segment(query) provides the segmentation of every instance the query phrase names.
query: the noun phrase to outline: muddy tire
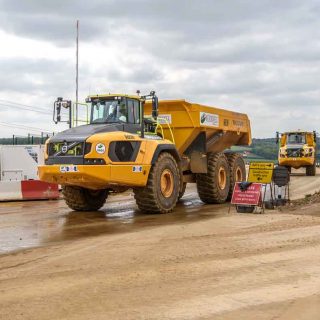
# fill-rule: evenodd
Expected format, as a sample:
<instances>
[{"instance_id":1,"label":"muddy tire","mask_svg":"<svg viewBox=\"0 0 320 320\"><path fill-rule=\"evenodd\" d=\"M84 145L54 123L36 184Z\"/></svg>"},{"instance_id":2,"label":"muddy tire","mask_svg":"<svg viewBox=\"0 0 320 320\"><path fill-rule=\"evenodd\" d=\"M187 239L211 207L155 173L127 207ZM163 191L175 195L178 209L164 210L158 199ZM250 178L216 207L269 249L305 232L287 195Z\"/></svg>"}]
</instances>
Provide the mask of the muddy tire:
<instances>
[{"instance_id":1,"label":"muddy tire","mask_svg":"<svg viewBox=\"0 0 320 320\"><path fill-rule=\"evenodd\" d=\"M156 162L152 167L149 174L147 185L142 188L134 188L134 194L137 205L142 212L149 213L167 213L173 210L178 200L180 187L180 172L176 161L170 153L165 152L161 153Z\"/></svg>"},{"instance_id":2,"label":"muddy tire","mask_svg":"<svg viewBox=\"0 0 320 320\"><path fill-rule=\"evenodd\" d=\"M185 192L187 184L185 181L182 185L182 187L179 193L178 200L180 200L183 196Z\"/></svg>"},{"instance_id":3,"label":"muddy tire","mask_svg":"<svg viewBox=\"0 0 320 320\"><path fill-rule=\"evenodd\" d=\"M69 208L76 211L96 211L100 209L104 204L108 196L108 190L92 190L80 187L72 186L62 186L62 192L65 201Z\"/></svg>"},{"instance_id":4,"label":"muddy tire","mask_svg":"<svg viewBox=\"0 0 320 320\"><path fill-rule=\"evenodd\" d=\"M230 169L230 188L227 200L231 200L234 188L235 183L241 181L245 181L246 179L246 172L245 163L241 155L236 153L229 153L231 154L226 154Z\"/></svg>"},{"instance_id":5,"label":"muddy tire","mask_svg":"<svg viewBox=\"0 0 320 320\"><path fill-rule=\"evenodd\" d=\"M205 203L209 204L220 203L224 203L227 199L229 193L230 185L230 171L228 162L226 156L222 153L208 153L207 157L208 167L208 172L205 174L197 174L196 178L197 188L198 193L201 200Z\"/></svg>"},{"instance_id":6,"label":"muddy tire","mask_svg":"<svg viewBox=\"0 0 320 320\"><path fill-rule=\"evenodd\" d=\"M306 175L309 176L315 176L316 174L316 162L313 162L315 163L311 166L307 166L306 169Z\"/></svg>"}]
</instances>

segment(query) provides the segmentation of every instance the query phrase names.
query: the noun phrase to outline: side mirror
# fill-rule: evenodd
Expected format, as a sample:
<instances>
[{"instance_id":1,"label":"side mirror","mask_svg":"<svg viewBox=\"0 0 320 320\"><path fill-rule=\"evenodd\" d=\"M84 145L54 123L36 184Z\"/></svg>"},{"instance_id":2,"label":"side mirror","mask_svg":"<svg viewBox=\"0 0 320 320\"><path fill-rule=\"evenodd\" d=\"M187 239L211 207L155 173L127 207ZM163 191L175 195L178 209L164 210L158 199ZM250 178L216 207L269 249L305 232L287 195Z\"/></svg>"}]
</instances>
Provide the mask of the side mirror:
<instances>
[{"instance_id":1,"label":"side mirror","mask_svg":"<svg viewBox=\"0 0 320 320\"><path fill-rule=\"evenodd\" d=\"M66 122L70 125L68 126L71 127L71 120L72 107L71 109L72 104L71 100L63 100L63 98L62 97L58 97L56 101L54 102L53 119L54 123L56 124L60 122ZM69 120L67 121L62 121L61 116L61 111L62 107L66 109L69 109Z\"/></svg>"},{"instance_id":2,"label":"side mirror","mask_svg":"<svg viewBox=\"0 0 320 320\"><path fill-rule=\"evenodd\" d=\"M56 108L57 110L56 121L53 121L57 124L59 122L61 122L61 105L59 104L58 103Z\"/></svg>"},{"instance_id":3,"label":"side mirror","mask_svg":"<svg viewBox=\"0 0 320 320\"><path fill-rule=\"evenodd\" d=\"M279 132L276 132L276 144L279 144Z\"/></svg>"},{"instance_id":4,"label":"side mirror","mask_svg":"<svg viewBox=\"0 0 320 320\"><path fill-rule=\"evenodd\" d=\"M158 97L154 95L152 98L152 117L155 119L157 119L158 115Z\"/></svg>"}]
</instances>

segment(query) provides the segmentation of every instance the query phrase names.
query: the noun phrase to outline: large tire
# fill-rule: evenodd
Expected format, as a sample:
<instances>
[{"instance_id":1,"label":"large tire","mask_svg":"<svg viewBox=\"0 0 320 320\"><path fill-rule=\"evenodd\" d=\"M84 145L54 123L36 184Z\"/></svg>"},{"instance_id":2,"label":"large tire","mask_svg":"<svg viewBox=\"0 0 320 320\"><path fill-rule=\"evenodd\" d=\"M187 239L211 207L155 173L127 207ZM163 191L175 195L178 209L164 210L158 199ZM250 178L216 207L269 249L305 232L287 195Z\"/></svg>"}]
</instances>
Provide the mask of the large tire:
<instances>
[{"instance_id":1,"label":"large tire","mask_svg":"<svg viewBox=\"0 0 320 320\"><path fill-rule=\"evenodd\" d=\"M179 193L178 200L180 200L183 196L185 192L187 184L186 182L183 182L182 187Z\"/></svg>"},{"instance_id":2,"label":"large tire","mask_svg":"<svg viewBox=\"0 0 320 320\"><path fill-rule=\"evenodd\" d=\"M197 174L196 180L197 186L197 190L200 198L203 202L208 204L219 203L224 203L227 199L229 193L230 185L230 171L228 162L226 156L222 153L208 153L207 157L207 161L208 171L206 174Z\"/></svg>"},{"instance_id":3,"label":"large tire","mask_svg":"<svg viewBox=\"0 0 320 320\"><path fill-rule=\"evenodd\" d=\"M315 163L311 166L307 166L306 169L306 175L309 176L315 176L316 174L316 162L313 162Z\"/></svg>"},{"instance_id":4,"label":"large tire","mask_svg":"<svg viewBox=\"0 0 320 320\"><path fill-rule=\"evenodd\" d=\"M100 209L104 204L108 196L108 190L92 190L80 187L72 186L62 186L62 192L66 203L72 210L79 211L96 211Z\"/></svg>"},{"instance_id":5,"label":"large tire","mask_svg":"<svg viewBox=\"0 0 320 320\"><path fill-rule=\"evenodd\" d=\"M164 152L159 155L159 156L156 162L152 167L149 174L147 185L142 188L134 188L134 195L138 206L141 211L147 213L167 213L173 210L178 200L180 187L180 172L176 161L170 153Z\"/></svg>"},{"instance_id":6,"label":"large tire","mask_svg":"<svg viewBox=\"0 0 320 320\"><path fill-rule=\"evenodd\" d=\"M236 182L246 181L246 170L245 163L241 155L236 153L228 153L230 154L226 154L230 169L230 188L227 200L231 200L234 188Z\"/></svg>"}]
</instances>

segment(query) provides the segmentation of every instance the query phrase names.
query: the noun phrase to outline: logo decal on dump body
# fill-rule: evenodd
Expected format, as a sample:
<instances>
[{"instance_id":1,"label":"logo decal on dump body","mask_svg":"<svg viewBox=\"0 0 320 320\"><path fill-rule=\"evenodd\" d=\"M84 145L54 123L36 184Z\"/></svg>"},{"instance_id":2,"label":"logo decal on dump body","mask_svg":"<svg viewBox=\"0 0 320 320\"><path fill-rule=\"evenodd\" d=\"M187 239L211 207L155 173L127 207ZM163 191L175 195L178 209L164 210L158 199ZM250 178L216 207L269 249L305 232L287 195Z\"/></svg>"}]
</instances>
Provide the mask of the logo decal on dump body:
<instances>
[{"instance_id":1,"label":"logo decal on dump body","mask_svg":"<svg viewBox=\"0 0 320 320\"><path fill-rule=\"evenodd\" d=\"M172 124L172 118L171 114L162 114L158 115L158 119L157 117L159 123L162 124Z\"/></svg>"},{"instance_id":2,"label":"logo decal on dump body","mask_svg":"<svg viewBox=\"0 0 320 320\"><path fill-rule=\"evenodd\" d=\"M200 112L200 125L207 126L218 127L219 125L219 117L218 115L204 112Z\"/></svg>"},{"instance_id":3,"label":"logo decal on dump body","mask_svg":"<svg viewBox=\"0 0 320 320\"><path fill-rule=\"evenodd\" d=\"M133 172L138 173L142 172L142 166L133 166L132 169Z\"/></svg>"},{"instance_id":4,"label":"logo decal on dump body","mask_svg":"<svg viewBox=\"0 0 320 320\"><path fill-rule=\"evenodd\" d=\"M96 146L96 152L100 154L101 154L105 153L106 149L105 145L101 143L98 143Z\"/></svg>"},{"instance_id":5,"label":"logo decal on dump body","mask_svg":"<svg viewBox=\"0 0 320 320\"><path fill-rule=\"evenodd\" d=\"M64 173L69 172L78 172L78 167L73 165L69 165L65 166L60 166L60 172Z\"/></svg>"}]
</instances>

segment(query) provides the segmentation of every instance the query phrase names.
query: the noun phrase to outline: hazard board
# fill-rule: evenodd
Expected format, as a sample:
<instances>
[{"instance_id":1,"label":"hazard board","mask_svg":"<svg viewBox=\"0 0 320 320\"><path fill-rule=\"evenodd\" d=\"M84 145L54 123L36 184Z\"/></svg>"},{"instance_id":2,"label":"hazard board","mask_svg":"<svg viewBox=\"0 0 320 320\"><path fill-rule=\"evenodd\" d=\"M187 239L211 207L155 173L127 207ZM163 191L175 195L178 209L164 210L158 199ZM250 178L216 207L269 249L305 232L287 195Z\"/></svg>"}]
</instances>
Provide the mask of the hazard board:
<instances>
[{"instance_id":1,"label":"hazard board","mask_svg":"<svg viewBox=\"0 0 320 320\"><path fill-rule=\"evenodd\" d=\"M274 163L270 162L251 162L249 168L249 172L248 181L251 182L266 184L270 184L272 180L274 165Z\"/></svg>"},{"instance_id":2,"label":"hazard board","mask_svg":"<svg viewBox=\"0 0 320 320\"><path fill-rule=\"evenodd\" d=\"M235 185L231 201L232 204L241 205L259 205L259 204L261 200L261 195L262 185L259 183L252 183L247 189L242 191L240 187L240 183L237 182Z\"/></svg>"}]
</instances>

